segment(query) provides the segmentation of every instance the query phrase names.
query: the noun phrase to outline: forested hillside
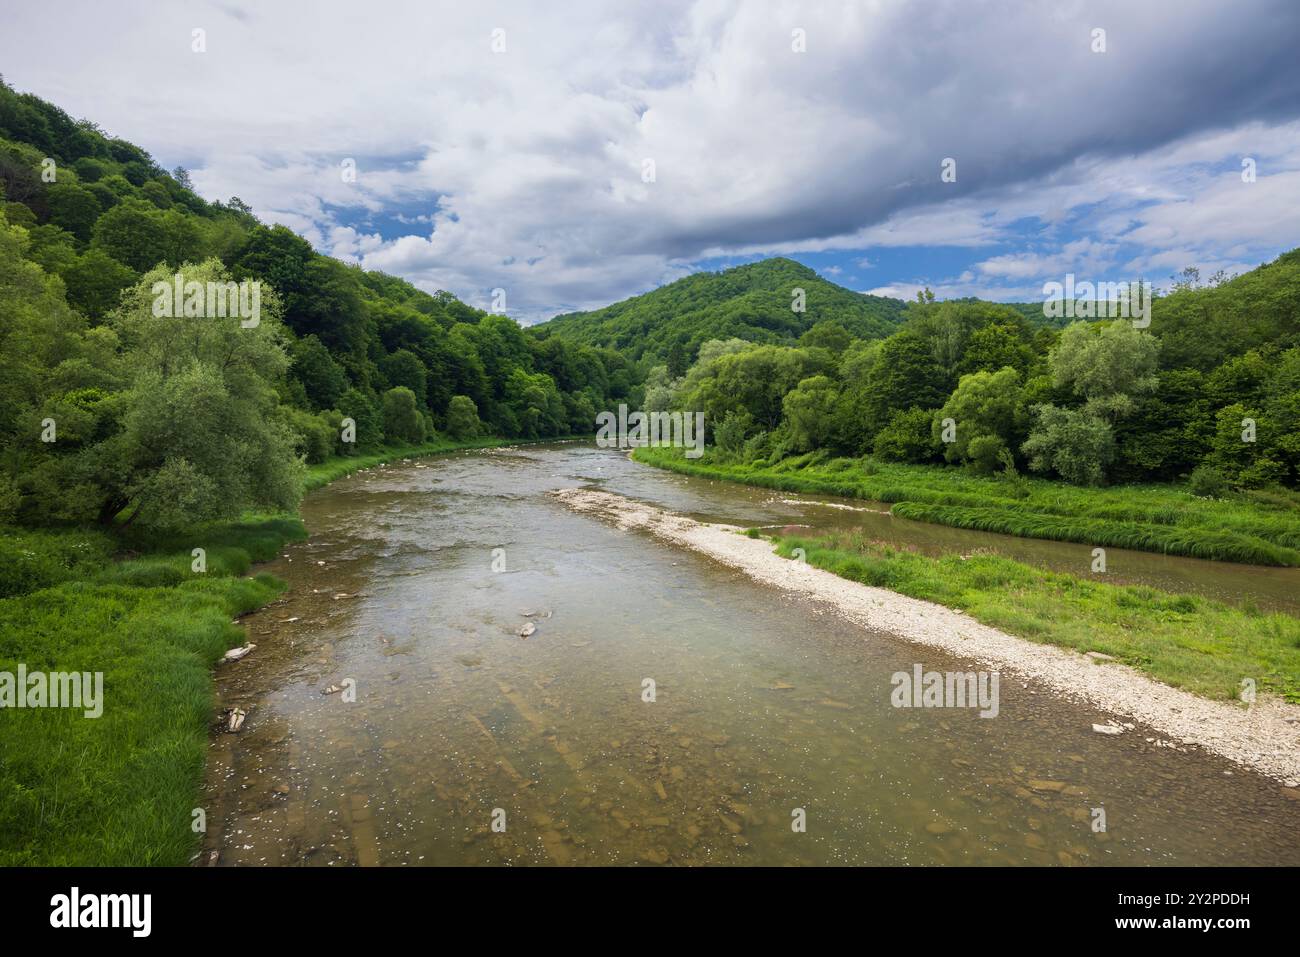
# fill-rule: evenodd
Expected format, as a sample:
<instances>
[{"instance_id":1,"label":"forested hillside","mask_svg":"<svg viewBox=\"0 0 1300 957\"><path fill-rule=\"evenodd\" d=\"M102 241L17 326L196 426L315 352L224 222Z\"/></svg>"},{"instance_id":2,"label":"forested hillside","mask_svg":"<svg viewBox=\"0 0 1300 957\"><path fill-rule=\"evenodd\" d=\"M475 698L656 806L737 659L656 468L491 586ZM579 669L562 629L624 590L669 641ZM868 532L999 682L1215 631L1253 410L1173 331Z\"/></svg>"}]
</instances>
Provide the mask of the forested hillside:
<instances>
[{"instance_id":1,"label":"forested hillside","mask_svg":"<svg viewBox=\"0 0 1300 957\"><path fill-rule=\"evenodd\" d=\"M702 271L652 291L594 311L564 315L536 328L542 333L584 345L613 347L634 359L653 357L676 362L694 359L701 343L712 339L736 338L752 342L791 345L819 321L832 319L858 339L882 338L896 328L906 305L900 300L857 293L820 278L812 269L786 258L775 258L715 273ZM803 310L793 309L796 290L804 290Z\"/></svg>"},{"instance_id":2,"label":"forested hillside","mask_svg":"<svg viewBox=\"0 0 1300 957\"><path fill-rule=\"evenodd\" d=\"M294 500L299 463L371 451L387 443L420 443L439 435L463 441L481 434L533 438L591 431L596 411L627 397L635 378L629 362L614 351L528 333L511 319L471 308L448 293L427 294L400 279L359 269L319 254L286 227L262 225L238 198L210 203L196 195L183 168L167 173L144 150L0 81L0 359L6 370L0 390L0 519L32 523L128 520L160 525L235 516L248 506L283 507ZM251 329L230 318L153 315L153 283L170 282L178 271L186 282L261 282L261 321Z\"/></svg>"},{"instance_id":3,"label":"forested hillside","mask_svg":"<svg viewBox=\"0 0 1300 957\"><path fill-rule=\"evenodd\" d=\"M945 463L1013 478L1024 469L1084 485L1191 478L1198 494L1217 495L1231 488L1296 487L1300 470L1300 250L1240 276L1203 287L1193 280L1179 283L1172 294L1155 297L1149 329L1124 319L1070 322L1063 330L1027 317L1025 307L968 300L910 303L900 326L885 338L860 336L852 323L827 317L794 343L757 343L737 337L703 342L690 368L678 373L665 363L649 371L646 407L704 411L716 461L767 466L796 455L865 456L901 463Z\"/></svg>"}]
</instances>

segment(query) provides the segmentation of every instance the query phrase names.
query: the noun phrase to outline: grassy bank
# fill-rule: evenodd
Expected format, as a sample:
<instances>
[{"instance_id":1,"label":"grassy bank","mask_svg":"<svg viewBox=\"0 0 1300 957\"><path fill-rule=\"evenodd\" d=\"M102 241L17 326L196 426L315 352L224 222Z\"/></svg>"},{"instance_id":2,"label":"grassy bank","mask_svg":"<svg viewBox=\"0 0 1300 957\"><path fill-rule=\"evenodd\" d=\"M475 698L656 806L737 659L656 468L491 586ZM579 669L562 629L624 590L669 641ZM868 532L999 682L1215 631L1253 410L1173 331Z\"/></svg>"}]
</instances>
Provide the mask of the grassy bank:
<instances>
[{"instance_id":1,"label":"grassy bank","mask_svg":"<svg viewBox=\"0 0 1300 957\"><path fill-rule=\"evenodd\" d=\"M1087 488L1041 479L980 477L956 468L882 463L867 459L829 458L819 452L768 465L719 463L711 453L697 460L686 459L679 448L642 448L633 453L638 461L681 473L748 484L789 492L843 496L890 503L894 514L908 519L1011 535L1265 565L1300 566L1300 506L1288 499L1238 496L1224 499L1199 498L1174 485L1145 485Z\"/></svg>"},{"instance_id":2,"label":"grassy bank","mask_svg":"<svg viewBox=\"0 0 1300 957\"><path fill-rule=\"evenodd\" d=\"M1254 678L1257 688L1300 703L1300 618L1239 609L1197 596L1176 595L1145 587L1112 585L1046 571L992 554L934 557L881 544L855 532L824 536L775 538L779 553L789 558L802 547L807 562L852 580L961 610L983 623L1031 641L1110 655L1160 681L1210 698L1231 699L1241 694L1243 678Z\"/></svg>"},{"instance_id":3,"label":"grassy bank","mask_svg":"<svg viewBox=\"0 0 1300 957\"><path fill-rule=\"evenodd\" d=\"M213 711L212 667L227 650L245 642L244 632L231 618L267 604L284 586L267 573L245 578L253 563L272 559L287 542L307 536L301 521L292 516L249 516L239 522L206 526L170 535L150 535L136 530L4 529L0 541L0 672L16 673L20 662L30 672L103 672L103 716L87 719L80 709L0 709L0 865L184 865L199 843L190 814L197 805ZM399 459L511 443L487 439L470 443L443 442L390 448L368 455L334 459L309 468L305 484L313 489L356 470ZM205 550L206 571L194 572L192 549Z\"/></svg>"}]
</instances>

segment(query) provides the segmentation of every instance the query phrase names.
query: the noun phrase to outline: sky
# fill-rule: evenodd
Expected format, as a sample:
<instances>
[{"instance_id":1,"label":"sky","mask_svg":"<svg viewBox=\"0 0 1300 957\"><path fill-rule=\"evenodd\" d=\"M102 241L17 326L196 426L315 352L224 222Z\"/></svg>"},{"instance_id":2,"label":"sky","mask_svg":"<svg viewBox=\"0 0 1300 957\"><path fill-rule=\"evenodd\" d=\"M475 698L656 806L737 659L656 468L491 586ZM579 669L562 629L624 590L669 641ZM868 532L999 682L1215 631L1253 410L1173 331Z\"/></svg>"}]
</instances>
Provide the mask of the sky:
<instances>
[{"instance_id":1,"label":"sky","mask_svg":"<svg viewBox=\"0 0 1300 957\"><path fill-rule=\"evenodd\" d=\"M1246 271L1300 244L1300 4L1294 0L1123 0L1119 2L670 0L446 3L428 0L206 2L65 0L57 7L5 2L0 64L5 80L146 149L167 169L182 164L205 199L242 198L264 222L284 223L323 252L486 307L502 289L506 312L526 323L627 298L694 272L785 254L852 290L910 298L927 285L941 298L973 295L1001 301L1041 301L1046 282L1149 280L1160 286L1189 264L1205 275Z\"/></svg>"}]
</instances>

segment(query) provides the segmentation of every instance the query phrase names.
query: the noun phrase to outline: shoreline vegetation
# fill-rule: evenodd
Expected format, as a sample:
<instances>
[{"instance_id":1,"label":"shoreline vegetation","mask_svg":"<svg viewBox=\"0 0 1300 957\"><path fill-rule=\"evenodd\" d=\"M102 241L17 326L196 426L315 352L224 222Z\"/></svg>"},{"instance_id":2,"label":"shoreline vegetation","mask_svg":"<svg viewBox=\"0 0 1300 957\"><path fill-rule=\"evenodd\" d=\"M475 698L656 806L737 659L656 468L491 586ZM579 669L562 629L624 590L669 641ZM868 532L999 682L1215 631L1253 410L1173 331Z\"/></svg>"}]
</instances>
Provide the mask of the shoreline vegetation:
<instances>
[{"instance_id":1,"label":"shoreline vegetation","mask_svg":"<svg viewBox=\"0 0 1300 957\"><path fill-rule=\"evenodd\" d=\"M1290 567L1300 566L1300 511L1293 505L1250 493L1236 493L1224 498L1202 498L1174 485L1129 485L1098 488L1075 486L1049 479L980 477L951 467L878 462L871 458L832 458L821 452L789 458L772 465L741 464L720 461L715 448L690 461L676 448L644 447L633 450L634 460L678 473L790 492L839 496L889 504L891 514L901 518L987 532L1222 561Z\"/></svg>"},{"instance_id":2,"label":"shoreline vegetation","mask_svg":"<svg viewBox=\"0 0 1300 957\"><path fill-rule=\"evenodd\" d=\"M0 671L15 672L21 662L29 672L104 672L104 712L92 721L74 709L7 709L0 761L0 866L97 866L184 865L196 851L200 837L192 828L214 715L213 669L226 652L248 641L236 619L274 601L287 586L264 571L247 577L253 565L274 559L285 545L308 537L298 516L249 514L237 520L168 534L131 528L3 529L0 555ZM314 490L353 473L393 461L561 439L523 440L486 438L461 442L441 440L328 459L305 469L304 489ZM204 548L206 572L194 572L195 547Z\"/></svg>"},{"instance_id":3,"label":"shoreline vegetation","mask_svg":"<svg viewBox=\"0 0 1300 957\"><path fill-rule=\"evenodd\" d=\"M1057 693L1139 721L1171 739L1161 746L1197 745L1293 786L1300 785L1300 728L1290 722L1299 717L1300 661L1300 620L1284 615L1251 614L1204 598L1166 594L1153 589L1086 582L993 556L933 558L847 537L766 537L734 526L702 523L619 495L586 489L568 489L552 493L569 508L609 521L626 530L640 530L737 568L758 582L827 603L858 625L1012 670L1046 685ZM1242 676L1254 677L1262 694L1251 707L1234 699ZM806 550L805 561L794 559L796 547Z\"/></svg>"}]
</instances>

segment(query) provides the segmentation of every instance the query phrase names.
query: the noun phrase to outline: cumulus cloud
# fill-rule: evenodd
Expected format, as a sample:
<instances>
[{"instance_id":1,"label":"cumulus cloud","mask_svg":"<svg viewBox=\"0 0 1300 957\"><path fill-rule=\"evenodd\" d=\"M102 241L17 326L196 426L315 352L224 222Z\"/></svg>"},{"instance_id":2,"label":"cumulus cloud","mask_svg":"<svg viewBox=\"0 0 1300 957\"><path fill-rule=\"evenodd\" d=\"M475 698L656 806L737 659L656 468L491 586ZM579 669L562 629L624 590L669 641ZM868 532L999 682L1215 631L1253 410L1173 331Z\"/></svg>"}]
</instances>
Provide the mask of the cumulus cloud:
<instances>
[{"instance_id":1,"label":"cumulus cloud","mask_svg":"<svg viewBox=\"0 0 1300 957\"><path fill-rule=\"evenodd\" d=\"M605 303L688 273L701 259L776 253L856 251L926 245L970 249L979 262L962 288L1011 289L1043 272L1164 268L1174 255L1233 263L1295 242L1300 76L1291 42L1300 32L1300 8L1290 0L1065 3L847 0L747 3L736 0L567 0L566 4L401 2L179 3L150 0L123 6L68 0L57 19L31 5L10 9L0 47L7 79L144 146L167 165L185 164L206 197L238 195L266 219L287 224L326 252L485 304L493 288L505 288L512 313L528 319ZM1241 156L1259 157L1259 178L1247 188L1236 169ZM194 29L205 30L207 53L190 49ZM1095 28L1106 29L1106 53L1092 52ZM956 182L940 181L943 160L955 160ZM354 183L339 174L347 159L357 166ZM915 276L895 279L903 293Z\"/></svg>"}]
</instances>

